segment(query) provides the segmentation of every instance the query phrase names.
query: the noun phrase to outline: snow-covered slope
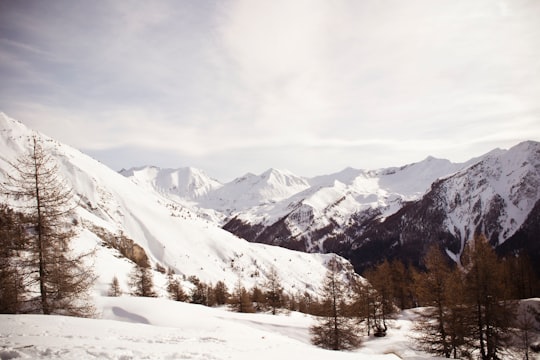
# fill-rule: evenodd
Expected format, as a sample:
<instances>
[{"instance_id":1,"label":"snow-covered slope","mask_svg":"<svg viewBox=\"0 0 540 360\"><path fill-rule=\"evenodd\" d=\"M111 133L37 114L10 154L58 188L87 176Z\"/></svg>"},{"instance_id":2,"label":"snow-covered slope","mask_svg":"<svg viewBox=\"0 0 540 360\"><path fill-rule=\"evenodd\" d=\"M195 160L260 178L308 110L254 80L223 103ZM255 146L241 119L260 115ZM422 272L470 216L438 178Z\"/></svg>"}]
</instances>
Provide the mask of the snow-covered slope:
<instances>
[{"instance_id":1,"label":"snow-covered slope","mask_svg":"<svg viewBox=\"0 0 540 360\"><path fill-rule=\"evenodd\" d=\"M325 265L331 255L319 255L290 251L282 248L249 243L222 229L214 223L198 217L196 213L162 196L139 185L80 152L27 128L22 124L0 113L0 181L10 169L6 161L13 162L17 157L28 153L31 137L36 136L42 140L43 146L58 163L61 174L72 187L79 205L77 209L78 225L78 246L98 249L94 265L100 278L97 285L103 293L114 274L122 281L132 265L116 251L103 243L129 238L144 250L152 265L159 264L173 269L178 275L195 276L206 282L224 281L231 289L240 277L246 288L264 282L272 267L276 268L285 288L290 292L315 290L321 282L326 270ZM163 284L162 276L155 272L156 284ZM11 199L2 199L9 203Z\"/></svg>"},{"instance_id":2,"label":"snow-covered slope","mask_svg":"<svg viewBox=\"0 0 540 360\"><path fill-rule=\"evenodd\" d=\"M264 314L242 314L230 312L223 309L170 301L163 299L118 297L99 299L100 319L90 319L45 315L0 315L0 333L2 337L0 349L0 359L205 359L266 360L299 358L310 359L362 360L373 359L377 360L409 358L430 360L431 356L410 349L407 334L412 322L405 319L395 321L399 327L385 339L373 338L367 339L363 347L355 351L341 352L321 349L310 344L309 328L313 323L313 317L297 313L276 316Z\"/></svg>"}]
</instances>

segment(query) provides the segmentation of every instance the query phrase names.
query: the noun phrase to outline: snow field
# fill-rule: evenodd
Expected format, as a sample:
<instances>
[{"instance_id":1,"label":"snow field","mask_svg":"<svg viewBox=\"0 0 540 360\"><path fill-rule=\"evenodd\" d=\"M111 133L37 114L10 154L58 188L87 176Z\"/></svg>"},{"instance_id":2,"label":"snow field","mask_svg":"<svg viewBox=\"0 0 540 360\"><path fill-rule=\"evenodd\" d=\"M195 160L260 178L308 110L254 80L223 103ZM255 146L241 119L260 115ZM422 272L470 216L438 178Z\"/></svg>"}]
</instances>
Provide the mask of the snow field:
<instances>
[{"instance_id":1,"label":"snow field","mask_svg":"<svg viewBox=\"0 0 540 360\"><path fill-rule=\"evenodd\" d=\"M406 349L406 324L395 337L389 337L387 342L378 339L368 340L363 348L353 352L336 352L317 348L309 343L309 328L314 321L311 316L297 313L284 314L275 316L267 314L242 314L230 312L223 308L208 308L203 306L177 302L159 298L137 298L125 296L116 298L96 297L99 319L86 319L57 316L31 315L0 315L0 359L205 359L288 359L293 358L326 359L399 359L395 354L411 356L407 358L430 358Z\"/></svg>"}]
</instances>

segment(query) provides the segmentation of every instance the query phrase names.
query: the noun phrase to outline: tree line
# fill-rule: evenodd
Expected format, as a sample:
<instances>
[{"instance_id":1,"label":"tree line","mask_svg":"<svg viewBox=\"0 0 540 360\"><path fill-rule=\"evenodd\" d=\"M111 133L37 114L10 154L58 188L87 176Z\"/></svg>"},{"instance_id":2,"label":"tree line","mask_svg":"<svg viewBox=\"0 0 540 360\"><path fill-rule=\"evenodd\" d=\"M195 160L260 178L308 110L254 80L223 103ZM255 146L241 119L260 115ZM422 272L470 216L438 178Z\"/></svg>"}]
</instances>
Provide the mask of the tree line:
<instances>
[{"instance_id":1,"label":"tree line","mask_svg":"<svg viewBox=\"0 0 540 360\"><path fill-rule=\"evenodd\" d=\"M526 309L519 309L519 299L537 297L540 293L540 284L531 263L525 253L505 258L499 258L484 236L476 236L465 248L458 264L454 263L440 248L434 246L429 249L420 270L396 260L386 260L363 274L367 280L346 285L335 278L338 274L331 263L325 281L323 299L325 313L312 329L312 343L333 350L351 349L359 346L362 335L386 336L390 321L399 310L416 308L415 336L412 340L419 349L448 358L471 358L478 357L484 360L508 358L512 351L521 351L527 359L533 332L540 331L537 326L540 321L538 309L531 305Z\"/></svg>"},{"instance_id":2,"label":"tree line","mask_svg":"<svg viewBox=\"0 0 540 360\"><path fill-rule=\"evenodd\" d=\"M203 305L210 307L227 305L232 311L248 313L261 312L267 312L275 315L287 311L296 311L313 314L319 313L319 303L316 297L307 292L292 294L285 291L282 285L276 269L272 266L266 275L266 281L249 289L244 286L240 276L233 287L229 288L224 281L219 281L215 284L202 282L197 276L179 276L170 268L166 270L157 264L155 271L166 273L167 277L166 289L168 296L171 300ZM134 264L127 280L128 295L146 297L158 297L154 285L152 271L149 264L142 265ZM108 296L120 296L124 294L118 278L114 276L109 286ZM183 287L182 283L189 283Z\"/></svg>"}]
</instances>

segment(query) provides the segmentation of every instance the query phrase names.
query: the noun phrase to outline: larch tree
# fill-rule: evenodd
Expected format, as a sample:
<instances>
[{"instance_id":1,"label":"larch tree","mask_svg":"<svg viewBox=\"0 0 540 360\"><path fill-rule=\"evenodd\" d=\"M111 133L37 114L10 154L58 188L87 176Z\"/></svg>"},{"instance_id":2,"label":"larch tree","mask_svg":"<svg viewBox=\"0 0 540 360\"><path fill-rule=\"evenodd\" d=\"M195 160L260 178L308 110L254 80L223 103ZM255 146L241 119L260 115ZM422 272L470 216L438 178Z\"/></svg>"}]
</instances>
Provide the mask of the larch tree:
<instances>
[{"instance_id":1,"label":"larch tree","mask_svg":"<svg viewBox=\"0 0 540 360\"><path fill-rule=\"evenodd\" d=\"M322 304L322 315L318 318L317 323L310 328L311 338L312 343L323 348L334 350L349 350L359 347L361 343L360 337L358 335L358 326L356 321L350 315L346 290L339 276L338 262L334 258L329 262L321 296Z\"/></svg>"},{"instance_id":2,"label":"larch tree","mask_svg":"<svg viewBox=\"0 0 540 360\"><path fill-rule=\"evenodd\" d=\"M144 297L156 297L157 295L154 290L154 287L152 273L150 267L145 267L134 264L133 268L129 275L128 284L131 290L131 295L135 296Z\"/></svg>"},{"instance_id":3,"label":"larch tree","mask_svg":"<svg viewBox=\"0 0 540 360\"><path fill-rule=\"evenodd\" d=\"M493 249L484 236L480 235L475 237L465 249L462 259L462 263L467 271L465 279L468 301L472 308L476 325L474 333L482 360L488 360L500 359L501 353L509 346L511 321L515 316L515 303L508 300L508 289L504 285L504 268Z\"/></svg>"},{"instance_id":4,"label":"larch tree","mask_svg":"<svg viewBox=\"0 0 540 360\"><path fill-rule=\"evenodd\" d=\"M186 302L189 300L189 296L185 292L182 287L179 280L175 278L173 270L169 268L167 272L167 290L171 299L175 301Z\"/></svg>"},{"instance_id":5,"label":"larch tree","mask_svg":"<svg viewBox=\"0 0 540 360\"><path fill-rule=\"evenodd\" d=\"M111 282L108 292L108 296L113 297L117 297L122 295L122 291L117 277L115 276L114 276Z\"/></svg>"},{"instance_id":6,"label":"larch tree","mask_svg":"<svg viewBox=\"0 0 540 360\"><path fill-rule=\"evenodd\" d=\"M29 154L19 157L15 163L11 163L12 170L3 186L7 194L15 199L17 205L27 220L25 224L27 239L25 243L28 256L24 264L29 274L27 278L28 289L35 292L33 310L45 314L59 314L79 316L91 316L94 310L92 305L87 302L87 295L96 277L84 262L91 253L77 254L71 249L71 241L75 235L73 223L73 211L76 206L71 188L61 177L56 163L37 138L33 136Z\"/></svg>"},{"instance_id":7,"label":"larch tree","mask_svg":"<svg viewBox=\"0 0 540 360\"><path fill-rule=\"evenodd\" d=\"M228 291L228 289L226 285L223 281L218 281L214 287L213 292L214 290L214 296L216 301L216 305L224 305L228 302L230 295Z\"/></svg>"},{"instance_id":8,"label":"larch tree","mask_svg":"<svg viewBox=\"0 0 540 360\"><path fill-rule=\"evenodd\" d=\"M275 267L272 267L268 275L268 278L264 285L265 294L266 302L271 309L273 315L276 315L277 309L283 307L283 287L281 286L279 276Z\"/></svg>"},{"instance_id":9,"label":"larch tree","mask_svg":"<svg viewBox=\"0 0 540 360\"><path fill-rule=\"evenodd\" d=\"M237 312L246 313L252 313L256 310L253 307L253 305L249 291L242 285L241 278L239 278L236 285L232 295L230 299L230 305L231 309Z\"/></svg>"},{"instance_id":10,"label":"larch tree","mask_svg":"<svg viewBox=\"0 0 540 360\"><path fill-rule=\"evenodd\" d=\"M0 313L18 313L23 310L25 290L24 281L24 269L20 269L19 258L16 251L23 248L24 231L17 225L17 221L20 214L16 214L6 206L2 205L0 208Z\"/></svg>"},{"instance_id":11,"label":"larch tree","mask_svg":"<svg viewBox=\"0 0 540 360\"><path fill-rule=\"evenodd\" d=\"M365 272L364 276L376 291L373 295L376 297L372 299L373 303L372 324L375 336L381 337L386 335L388 328L388 320L392 318L396 311L394 304L394 287L392 279L392 270L389 262L386 260L376 267Z\"/></svg>"},{"instance_id":12,"label":"larch tree","mask_svg":"<svg viewBox=\"0 0 540 360\"><path fill-rule=\"evenodd\" d=\"M418 299L424 308L419 313L419 318L416 323L415 327L419 335L416 339L423 349L431 353L444 356L448 358L452 357L457 358L461 353L463 347L466 343L463 328L469 323L465 321L463 289L457 288L461 282L461 274L457 268L452 268L449 261L438 247L434 245L428 251L424 259L425 272L419 272L415 274L415 281Z\"/></svg>"}]
</instances>

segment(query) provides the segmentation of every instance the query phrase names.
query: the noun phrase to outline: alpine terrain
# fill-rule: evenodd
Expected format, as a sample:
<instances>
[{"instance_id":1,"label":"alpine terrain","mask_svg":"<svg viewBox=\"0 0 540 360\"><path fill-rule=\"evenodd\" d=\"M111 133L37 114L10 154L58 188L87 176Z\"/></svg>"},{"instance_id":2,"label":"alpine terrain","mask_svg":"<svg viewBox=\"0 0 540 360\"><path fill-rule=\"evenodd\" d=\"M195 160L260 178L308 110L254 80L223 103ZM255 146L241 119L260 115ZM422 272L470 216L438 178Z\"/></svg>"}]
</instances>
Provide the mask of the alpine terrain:
<instances>
[{"instance_id":1,"label":"alpine terrain","mask_svg":"<svg viewBox=\"0 0 540 360\"><path fill-rule=\"evenodd\" d=\"M139 185L79 151L32 130L21 123L0 113L0 182L5 180L7 172L12 170L8 163L29 153L32 138L36 136L58 164L61 175L72 188L77 206L74 221L77 234L75 250L83 251L95 249L92 266L98 277L96 288L105 295L113 277L117 277L121 287L125 292L129 272L134 264L148 261L153 269L162 269L153 273L158 293L165 293L166 281L165 269L171 269L187 288L194 285L185 280L193 276L206 283L224 282L231 290L239 281L248 288L263 284L275 269L284 289L291 294L305 291L315 293L327 270L326 264L333 255L311 254L290 250L280 247L250 243L224 230L213 221L200 217L197 213L173 200L170 193L168 198L153 190L162 187L174 190L179 198L190 200L202 197L212 190L219 191L222 185L205 177L201 172L194 171L180 172L168 172L169 182L158 182L149 189ZM352 274L352 268L346 260L340 259L344 270ZM1 202L13 206L13 199L4 197ZM157 174L157 170L148 169L148 175ZM142 186L149 177L139 179ZM137 171L133 170L131 174L138 175Z\"/></svg>"},{"instance_id":2,"label":"alpine terrain","mask_svg":"<svg viewBox=\"0 0 540 360\"><path fill-rule=\"evenodd\" d=\"M205 175L202 171L189 168L173 170L144 167L121 172L145 187L193 209L198 213L221 224L228 231L252 242L276 245L287 248L312 253L337 253L349 259L359 272L385 258L399 258L419 265L430 243L443 244L449 257L458 262L466 243L476 234L485 234L493 246L505 253L526 250L532 258L540 261L540 245L537 228L540 204L540 142L527 141L506 150L497 149L463 163L453 163L447 160L428 157L423 161L399 167L370 170L348 168L337 173L310 178L304 178L285 171L271 169L259 175L248 174L223 185ZM185 179L181 186L177 184L181 178Z\"/></svg>"}]
</instances>

